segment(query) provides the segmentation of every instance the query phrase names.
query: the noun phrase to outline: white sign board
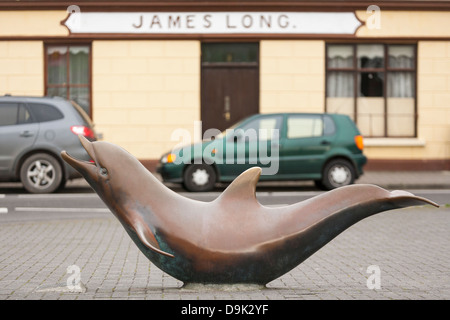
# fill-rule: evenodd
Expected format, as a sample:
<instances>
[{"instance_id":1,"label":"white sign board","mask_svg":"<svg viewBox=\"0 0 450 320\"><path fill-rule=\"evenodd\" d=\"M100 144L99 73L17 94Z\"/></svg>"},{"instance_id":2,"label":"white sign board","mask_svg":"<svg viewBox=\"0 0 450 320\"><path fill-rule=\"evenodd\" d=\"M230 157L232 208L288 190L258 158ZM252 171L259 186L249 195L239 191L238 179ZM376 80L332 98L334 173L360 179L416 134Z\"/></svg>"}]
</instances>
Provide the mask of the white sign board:
<instances>
[{"instance_id":1,"label":"white sign board","mask_svg":"<svg viewBox=\"0 0 450 320\"><path fill-rule=\"evenodd\" d=\"M71 33L101 33L112 34L116 33L135 34L353 34L361 24L353 12L141 12L77 12L70 15L65 23Z\"/></svg>"}]
</instances>

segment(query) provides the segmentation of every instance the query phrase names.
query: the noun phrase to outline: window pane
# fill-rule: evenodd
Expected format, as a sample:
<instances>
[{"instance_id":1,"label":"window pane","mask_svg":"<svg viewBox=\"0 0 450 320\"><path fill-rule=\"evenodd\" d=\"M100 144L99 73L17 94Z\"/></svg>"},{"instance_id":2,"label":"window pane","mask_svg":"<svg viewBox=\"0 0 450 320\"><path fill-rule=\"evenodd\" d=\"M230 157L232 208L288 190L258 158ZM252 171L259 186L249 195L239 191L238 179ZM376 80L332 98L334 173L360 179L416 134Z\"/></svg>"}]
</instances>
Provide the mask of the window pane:
<instances>
[{"instance_id":1,"label":"window pane","mask_svg":"<svg viewBox=\"0 0 450 320\"><path fill-rule=\"evenodd\" d=\"M327 72L327 97L326 104L327 112L332 113L336 113L345 114L349 116L354 121L354 72Z\"/></svg>"},{"instance_id":2,"label":"window pane","mask_svg":"<svg viewBox=\"0 0 450 320\"><path fill-rule=\"evenodd\" d=\"M398 98L394 97L387 99L387 107L388 113L387 122L388 136L406 137L410 137L414 136L415 132L414 128L415 122L414 98Z\"/></svg>"},{"instance_id":3,"label":"window pane","mask_svg":"<svg viewBox=\"0 0 450 320\"><path fill-rule=\"evenodd\" d=\"M326 108L328 113L336 113L348 115L353 121L355 121L354 114L354 98L352 97L330 97L326 99Z\"/></svg>"},{"instance_id":4,"label":"window pane","mask_svg":"<svg viewBox=\"0 0 450 320\"><path fill-rule=\"evenodd\" d=\"M288 118L287 125L287 138L291 139L298 138L313 137L322 136L323 132L323 122L322 117L318 116L292 116Z\"/></svg>"},{"instance_id":5,"label":"window pane","mask_svg":"<svg viewBox=\"0 0 450 320\"><path fill-rule=\"evenodd\" d=\"M352 72L329 72L327 78L327 97L354 97L354 78Z\"/></svg>"},{"instance_id":6,"label":"window pane","mask_svg":"<svg viewBox=\"0 0 450 320\"><path fill-rule=\"evenodd\" d=\"M47 68L48 82L46 85L46 92L48 96L58 96L67 99L74 99L89 115L90 113L90 54L90 46L86 45L74 45L72 46L48 46L46 55L47 61Z\"/></svg>"},{"instance_id":7,"label":"window pane","mask_svg":"<svg viewBox=\"0 0 450 320\"><path fill-rule=\"evenodd\" d=\"M380 137L385 135L385 124L384 99L383 97L378 98L376 97L362 97L357 99L357 108L358 112L357 117L357 125L361 132L365 136L376 137Z\"/></svg>"},{"instance_id":8,"label":"window pane","mask_svg":"<svg viewBox=\"0 0 450 320\"><path fill-rule=\"evenodd\" d=\"M258 43L202 43L202 62L258 62L258 50L259 46Z\"/></svg>"},{"instance_id":9,"label":"window pane","mask_svg":"<svg viewBox=\"0 0 450 320\"><path fill-rule=\"evenodd\" d=\"M83 108L83 109L89 116L90 112L90 103L89 88L87 87L74 87L70 88L70 95L69 99L74 101Z\"/></svg>"},{"instance_id":10,"label":"window pane","mask_svg":"<svg viewBox=\"0 0 450 320\"><path fill-rule=\"evenodd\" d=\"M410 72L389 72L387 82L387 97L415 97L415 88L414 73Z\"/></svg>"},{"instance_id":11,"label":"window pane","mask_svg":"<svg viewBox=\"0 0 450 320\"><path fill-rule=\"evenodd\" d=\"M353 68L353 46L349 45L329 45L327 50L328 68Z\"/></svg>"},{"instance_id":12,"label":"window pane","mask_svg":"<svg viewBox=\"0 0 450 320\"><path fill-rule=\"evenodd\" d=\"M0 106L0 126L13 125L17 123L18 111L18 104L14 103L1 103Z\"/></svg>"},{"instance_id":13,"label":"window pane","mask_svg":"<svg viewBox=\"0 0 450 320\"><path fill-rule=\"evenodd\" d=\"M384 45L371 44L367 45L365 44L363 45L357 45L357 52L358 68L384 68Z\"/></svg>"},{"instance_id":14,"label":"window pane","mask_svg":"<svg viewBox=\"0 0 450 320\"><path fill-rule=\"evenodd\" d=\"M56 96L61 97L67 99L67 88L65 87L48 87L47 90L47 96L53 97Z\"/></svg>"},{"instance_id":15,"label":"window pane","mask_svg":"<svg viewBox=\"0 0 450 320\"><path fill-rule=\"evenodd\" d=\"M388 55L389 67L394 68L414 68L414 47L405 45L388 45Z\"/></svg>"},{"instance_id":16,"label":"window pane","mask_svg":"<svg viewBox=\"0 0 450 320\"><path fill-rule=\"evenodd\" d=\"M378 72L362 72L358 74L358 97L382 97L384 94L384 73Z\"/></svg>"},{"instance_id":17,"label":"window pane","mask_svg":"<svg viewBox=\"0 0 450 320\"><path fill-rule=\"evenodd\" d=\"M70 84L89 84L89 47L85 46L71 46L69 50L70 58Z\"/></svg>"},{"instance_id":18,"label":"window pane","mask_svg":"<svg viewBox=\"0 0 450 320\"><path fill-rule=\"evenodd\" d=\"M415 127L414 129L415 121L415 86L414 73L410 72L389 72L387 82L387 93L388 97L387 102L387 130L388 136L411 137L415 135Z\"/></svg>"},{"instance_id":19,"label":"window pane","mask_svg":"<svg viewBox=\"0 0 450 320\"><path fill-rule=\"evenodd\" d=\"M65 84L67 81L67 47L48 47L47 50L47 64L48 84Z\"/></svg>"}]
</instances>

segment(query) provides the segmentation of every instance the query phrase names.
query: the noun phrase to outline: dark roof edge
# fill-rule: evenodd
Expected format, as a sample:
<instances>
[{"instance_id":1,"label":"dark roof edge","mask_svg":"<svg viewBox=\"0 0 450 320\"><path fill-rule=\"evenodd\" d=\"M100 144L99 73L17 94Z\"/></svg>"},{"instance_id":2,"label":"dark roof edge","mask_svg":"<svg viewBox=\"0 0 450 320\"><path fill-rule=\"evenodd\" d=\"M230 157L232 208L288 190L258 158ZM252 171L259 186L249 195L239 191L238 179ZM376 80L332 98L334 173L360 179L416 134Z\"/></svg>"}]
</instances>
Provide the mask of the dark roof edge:
<instances>
[{"instance_id":1,"label":"dark roof edge","mask_svg":"<svg viewBox=\"0 0 450 320\"><path fill-rule=\"evenodd\" d=\"M123 1L125 0L107 1L100 0L92 1L81 0L75 2L82 10L89 11L196 11L227 11L313 11L345 11L366 10L369 5L376 5L385 10L398 10L409 11L413 10L432 11L450 11L450 1L426 1L422 0L414 1L405 1L401 0L387 1L306 1L293 0L273 1L262 0L248 1L215 1L169 0L163 1L147 0L145 1L141 0ZM36 0L12 1L0 0L0 10L63 10L74 4L74 1L44 1Z\"/></svg>"}]
</instances>

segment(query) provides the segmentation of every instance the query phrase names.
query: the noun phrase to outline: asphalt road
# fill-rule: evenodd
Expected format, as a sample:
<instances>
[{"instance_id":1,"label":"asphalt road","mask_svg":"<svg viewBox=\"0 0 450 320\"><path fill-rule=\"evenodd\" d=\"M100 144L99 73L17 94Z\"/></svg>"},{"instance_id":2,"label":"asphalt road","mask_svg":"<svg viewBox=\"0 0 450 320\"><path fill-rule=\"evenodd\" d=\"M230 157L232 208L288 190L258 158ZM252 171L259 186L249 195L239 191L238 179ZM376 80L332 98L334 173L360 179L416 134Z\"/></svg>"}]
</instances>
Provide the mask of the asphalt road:
<instances>
[{"instance_id":1,"label":"asphalt road","mask_svg":"<svg viewBox=\"0 0 450 320\"><path fill-rule=\"evenodd\" d=\"M110 211L98 196L89 187L69 188L61 192L53 194L30 194L17 185L13 188L10 185L6 188L0 186L0 223L5 222L47 220L96 218L111 215ZM305 200L323 193L322 191L318 191L313 188L305 187L300 188L301 191L285 191L285 189L269 188L262 187L257 192L257 198L261 204L269 206L279 206L291 204ZM450 190L407 190L418 196L427 198L443 206L450 204ZM175 188L181 195L201 201L211 201L218 197L223 189L219 187L215 192L197 193L181 192Z\"/></svg>"}]
</instances>

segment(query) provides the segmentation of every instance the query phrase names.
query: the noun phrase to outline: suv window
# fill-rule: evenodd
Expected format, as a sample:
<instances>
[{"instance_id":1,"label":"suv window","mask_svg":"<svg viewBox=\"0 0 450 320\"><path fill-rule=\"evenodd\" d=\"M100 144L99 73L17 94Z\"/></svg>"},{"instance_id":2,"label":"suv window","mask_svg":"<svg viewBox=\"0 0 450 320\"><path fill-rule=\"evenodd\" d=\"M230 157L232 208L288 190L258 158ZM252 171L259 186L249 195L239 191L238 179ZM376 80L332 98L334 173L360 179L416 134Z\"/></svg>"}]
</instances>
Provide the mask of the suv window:
<instances>
[{"instance_id":1,"label":"suv window","mask_svg":"<svg viewBox=\"0 0 450 320\"><path fill-rule=\"evenodd\" d=\"M0 103L0 126L4 126L20 124L33 122L30 114L27 108L23 104L15 103Z\"/></svg>"},{"instance_id":2,"label":"suv window","mask_svg":"<svg viewBox=\"0 0 450 320\"><path fill-rule=\"evenodd\" d=\"M63 118L64 117L61 111L60 111L55 107L51 105L46 104L34 103L27 103L30 107L34 117L35 118L37 122L44 122L58 120Z\"/></svg>"}]
</instances>

